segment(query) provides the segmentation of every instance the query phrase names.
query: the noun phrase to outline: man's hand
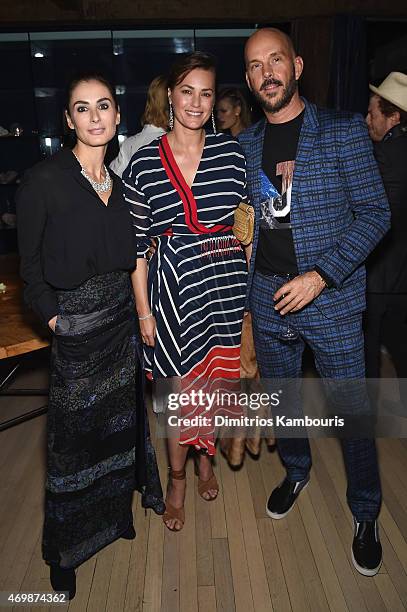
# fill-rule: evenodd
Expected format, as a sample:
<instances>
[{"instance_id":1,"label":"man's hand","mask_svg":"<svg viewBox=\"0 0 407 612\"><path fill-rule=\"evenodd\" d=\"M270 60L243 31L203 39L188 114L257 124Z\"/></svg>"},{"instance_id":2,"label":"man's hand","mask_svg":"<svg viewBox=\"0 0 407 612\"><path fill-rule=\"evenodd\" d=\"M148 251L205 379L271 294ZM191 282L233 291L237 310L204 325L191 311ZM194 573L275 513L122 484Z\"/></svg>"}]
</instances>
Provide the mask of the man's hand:
<instances>
[{"instance_id":1,"label":"man's hand","mask_svg":"<svg viewBox=\"0 0 407 612\"><path fill-rule=\"evenodd\" d=\"M296 277L279 288L272 298L277 302L274 307L282 316L290 312L295 312L301 309L314 300L322 291L326 287L326 283L316 271L310 271Z\"/></svg>"}]
</instances>

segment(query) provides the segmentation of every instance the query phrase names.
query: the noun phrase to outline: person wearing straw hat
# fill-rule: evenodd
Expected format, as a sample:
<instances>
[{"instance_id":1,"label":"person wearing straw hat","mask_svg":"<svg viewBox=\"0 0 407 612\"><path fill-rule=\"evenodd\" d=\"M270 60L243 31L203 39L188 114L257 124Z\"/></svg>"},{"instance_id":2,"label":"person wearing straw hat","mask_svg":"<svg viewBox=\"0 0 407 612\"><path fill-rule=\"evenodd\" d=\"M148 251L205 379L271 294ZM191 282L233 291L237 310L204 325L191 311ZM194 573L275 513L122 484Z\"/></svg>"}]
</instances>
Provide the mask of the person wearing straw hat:
<instances>
[{"instance_id":1,"label":"person wearing straw hat","mask_svg":"<svg viewBox=\"0 0 407 612\"><path fill-rule=\"evenodd\" d=\"M407 171L407 75L400 72L391 72L378 88L370 84L372 94L366 119L370 136L374 143L374 152L382 177L389 201L392 217L391 230L373 252L368 261L367 304L365 327L366 374L370 378L378 379L380 375L380 348L383 343L392 357L398 378L404 415L407 415L407 385L404 381L407 377ZM372 385L372 400L377 403L378 383ZM394 403L386 402L386 410L395 411Z\"/></svg>"},{"instance_id":2,"label":"person wearing straw hat","mask_svg":"<svg viewBox=\"0 0 407 612\"><path fill-rule=\"evenodd\" d=\"M369 87L373 94L370 100L368 112L366 119L370 137L375 142L382 142L391 139L404 129L404 134L407 123L407 75L400 72L391 72L381 84L378 88L370 84Z\"/></svg>"}]
</instances>

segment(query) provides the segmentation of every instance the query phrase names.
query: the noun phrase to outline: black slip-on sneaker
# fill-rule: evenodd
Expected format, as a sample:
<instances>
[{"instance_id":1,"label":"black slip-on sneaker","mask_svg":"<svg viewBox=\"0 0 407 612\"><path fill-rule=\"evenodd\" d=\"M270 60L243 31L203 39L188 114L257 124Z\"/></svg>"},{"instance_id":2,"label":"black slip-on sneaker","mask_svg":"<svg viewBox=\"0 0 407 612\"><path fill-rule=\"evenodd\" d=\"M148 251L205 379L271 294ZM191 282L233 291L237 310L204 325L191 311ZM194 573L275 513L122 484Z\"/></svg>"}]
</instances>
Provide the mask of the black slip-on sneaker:
<instances>
[{"instance_id":1,"label":"black slip-on sneaker","mask_svg":"<svg viewBox=\"0 0 407 612\"><path fill-rule=\"evenodd\" d=\"M297 482L293 481L289 481L287 477L273 490L268 500L266 507L266 511L267 515L274 519L280 519L285 517L293 507L300 493L308 484L310 479L309 474L307 477L301 481Z\"/></svg>"},{"instance_id":2,"label":"black slip-on sneaker","mask_svg":"<svg viewBox=\"0 0 407 612\"><path fill-rule=\"evenodd\" d=\"M380 568L382 561L382 547L379 538L377 520L357 522L354 517L354 537L352 545L352 561L354 566L358 572L365 576L373 576L377 574Z\"/></svg>"}]
</instances>

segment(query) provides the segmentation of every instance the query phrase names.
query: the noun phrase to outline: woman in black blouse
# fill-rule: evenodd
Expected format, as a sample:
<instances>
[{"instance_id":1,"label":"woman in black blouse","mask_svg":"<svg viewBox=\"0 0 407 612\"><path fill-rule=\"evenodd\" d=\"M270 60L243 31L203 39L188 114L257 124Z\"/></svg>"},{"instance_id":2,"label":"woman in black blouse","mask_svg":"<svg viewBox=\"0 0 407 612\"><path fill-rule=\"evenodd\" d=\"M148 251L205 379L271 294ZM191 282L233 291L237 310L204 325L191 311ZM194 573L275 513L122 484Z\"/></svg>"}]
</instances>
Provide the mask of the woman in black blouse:
<instances>
[{"instance_id":1,"label":"woman in black blouse","mask_svg":"<svg viewBox=\"0 0 407 612\"><path fill-rule=\"evenodd\" d=\"M113 87L100 75L85 75L70 83L65 114L69 127L75 131L78 140L73 150L65 149L27 171L17 196L18 234L22 276L25 282L25 299L54 333L51 361L51 374L48 416L48 445L43 557L50 566L51 584L56 591L68 591L73 598L76 589L75 568L99 550L120 537L135 538L131 506L133 489L143 490L143 505L162 515L164 508L154 452L150 441L142 391L139 340L129 273L135 267L136 253L129 211L123 200L121 180L105 168L104 158L108 142L114 137L119 114Z\"/></svg>"}]
</instances>

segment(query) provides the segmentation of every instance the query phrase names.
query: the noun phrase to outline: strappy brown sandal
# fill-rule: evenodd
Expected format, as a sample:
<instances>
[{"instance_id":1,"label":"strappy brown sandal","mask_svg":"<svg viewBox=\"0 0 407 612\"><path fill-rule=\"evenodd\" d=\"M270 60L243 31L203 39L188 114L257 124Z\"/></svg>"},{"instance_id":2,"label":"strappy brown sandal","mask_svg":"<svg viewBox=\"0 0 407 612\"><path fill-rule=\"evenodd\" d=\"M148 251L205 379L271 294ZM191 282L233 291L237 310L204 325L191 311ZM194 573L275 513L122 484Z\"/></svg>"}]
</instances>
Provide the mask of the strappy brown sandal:
<instances>
[{"instance_id":1,"label":"strappy brown sandal","mask_svg":"<svg viewBox=\"0 0 407 612\"><path fill-rule=\"evenodd\" d=\"M201 497L206 501L213 501L217 498L219 491L219 484L214 473L209 480L205 481L201 480L198 475L198 492ZM217 491L215 497L206 497L203 495L211 490Z\"/></svg>"},{"instance_id":2,"label":"strappy brown sandal","mask_svg":"<svg viewBox=\"0 0 407 612\"><path fill-rule=\"evenodd\" d=\"M166 527L171 531L179 532L183 528L185 521L185 514L184 505L180 508L176 508L166 501L166 509L162 517L162 519ZM180 470L174 470L170 468L169 473L169 477L170 479L168 484L170 487L171 480L184 480L186 477L186 472L184 467ZM182 524L180 528L172 528L167 525L168 520L175 520Z\"/></svg>"},{"instance_id":3,"label":"strappy brown sandal","mask_svg":"<svg viewBox=\"0 0 407 612\"><path fill-rule=\"evenodd\" d=\"M218 482L214 473L212 475L208 480L202 480L199 475L199 462L197 459L195 462L195 473L198 477L198 492L201 497L206 501L213 501L217 498L219 491L219 486ZM206 497L203 495L211 490L215 490L217 494L213 497Z\"/></svg>"}]
</instances>

